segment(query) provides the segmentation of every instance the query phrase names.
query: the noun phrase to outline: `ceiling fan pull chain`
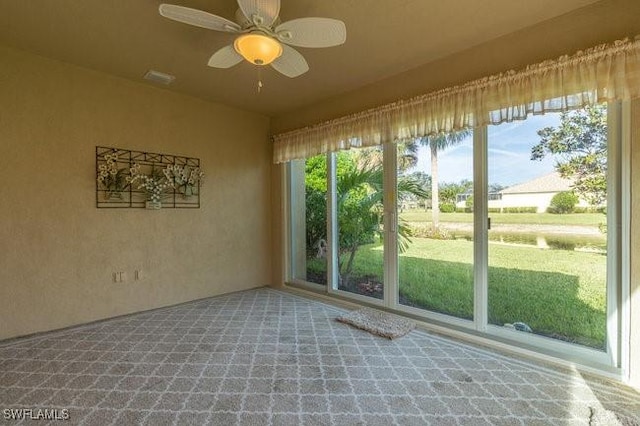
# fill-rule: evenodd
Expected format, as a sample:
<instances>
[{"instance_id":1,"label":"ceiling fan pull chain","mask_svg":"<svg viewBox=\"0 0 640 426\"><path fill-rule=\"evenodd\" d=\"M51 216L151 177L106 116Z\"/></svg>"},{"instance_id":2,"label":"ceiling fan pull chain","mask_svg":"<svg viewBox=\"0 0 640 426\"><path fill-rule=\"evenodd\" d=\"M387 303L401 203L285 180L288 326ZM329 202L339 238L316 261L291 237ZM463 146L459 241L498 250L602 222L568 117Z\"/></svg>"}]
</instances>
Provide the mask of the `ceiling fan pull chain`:
<instances>
[{"instance_id":1,"label":"ceiling fan pull chain","mask_svg":"<svg viewBox=\"0 0 640 426\"><path fill-rule=\"evenodd\" d=\"M257 91L259 95L263 86L263 84L261 78L261 67L258 67L258 74Z\"/></svg>"}]
</instances>

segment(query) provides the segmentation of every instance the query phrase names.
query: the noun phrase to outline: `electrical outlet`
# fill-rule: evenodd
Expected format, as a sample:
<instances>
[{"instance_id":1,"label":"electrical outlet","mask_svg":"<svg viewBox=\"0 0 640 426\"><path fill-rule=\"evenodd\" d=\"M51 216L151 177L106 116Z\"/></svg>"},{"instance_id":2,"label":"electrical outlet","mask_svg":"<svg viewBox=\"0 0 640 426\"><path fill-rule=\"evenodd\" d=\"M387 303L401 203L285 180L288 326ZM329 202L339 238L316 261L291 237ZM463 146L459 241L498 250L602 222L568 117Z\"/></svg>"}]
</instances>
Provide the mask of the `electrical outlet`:
<instances>
[{"instance_id":1,"label":"electrical outlet","mask_svg":"<svg viewBox=\"0 0 640 426\"><path fill-rule=\"evenodd\" d=\"M114 284L115 283L121 283L126 281L126 273L123 271L115 271L117 272L113 272L112 276Z\"/></svg>"},{"instance_id":2,"label":"electrical outlet","mask_svg":"<svg viewBox=\"0 0 640 426\"><path fill-rule=\"evenodd\" d=\"M137 281L141 280L142 278L142 271L139 269L138 269L134 271L134 280Z\"/></svg>"}]
</instances>

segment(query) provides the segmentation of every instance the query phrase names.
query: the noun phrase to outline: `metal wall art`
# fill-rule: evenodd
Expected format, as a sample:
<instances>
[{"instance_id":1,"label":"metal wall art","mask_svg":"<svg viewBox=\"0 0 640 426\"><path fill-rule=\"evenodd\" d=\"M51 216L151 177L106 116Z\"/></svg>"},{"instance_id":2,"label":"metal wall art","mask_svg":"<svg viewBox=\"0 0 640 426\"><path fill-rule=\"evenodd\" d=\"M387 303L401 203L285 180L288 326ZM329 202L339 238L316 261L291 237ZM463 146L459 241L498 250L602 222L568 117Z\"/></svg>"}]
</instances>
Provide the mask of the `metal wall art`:
<instances>
[{"instance_id":1,"label":"metal wall art","mask_svg":"<svg viewBox=\"0 0 640 426\"><path fill-rule=\"evenodd\" d=\"M200 159L173 155L127 150L117 148L96 146L96 207L101 208L148 208L152 209L167 208L200 208L200 191L204 175L200 167Z\"/></svg>"}]
</instances>

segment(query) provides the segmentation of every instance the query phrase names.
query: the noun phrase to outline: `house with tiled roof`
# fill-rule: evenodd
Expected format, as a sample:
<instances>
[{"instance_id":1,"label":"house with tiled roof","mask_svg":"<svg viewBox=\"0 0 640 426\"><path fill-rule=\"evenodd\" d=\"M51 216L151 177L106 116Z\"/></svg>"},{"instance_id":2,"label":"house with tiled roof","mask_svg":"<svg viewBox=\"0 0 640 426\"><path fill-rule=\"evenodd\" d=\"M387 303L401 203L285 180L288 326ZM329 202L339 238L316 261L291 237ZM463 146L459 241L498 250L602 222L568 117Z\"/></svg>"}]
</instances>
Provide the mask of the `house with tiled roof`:
<instances>
[{"instance_id":1,"label":"house with tiled roof","mask_svg":"<svg viewBox=\"0 0 640 426\"><path fill-rule=\"evenodd\" d=\"M498 199L489 200L489 208L531 207L535 207L538 213L545 212L549 206L553 197L558 193L564 191L569 191L572 189L573 181L562 177L559 173L554 171L554 172L544 175L529 181L511 186L500 191ZM590 205L584 200L580 199L578 206L585 207Z\"/></svg>"}]
</instances>

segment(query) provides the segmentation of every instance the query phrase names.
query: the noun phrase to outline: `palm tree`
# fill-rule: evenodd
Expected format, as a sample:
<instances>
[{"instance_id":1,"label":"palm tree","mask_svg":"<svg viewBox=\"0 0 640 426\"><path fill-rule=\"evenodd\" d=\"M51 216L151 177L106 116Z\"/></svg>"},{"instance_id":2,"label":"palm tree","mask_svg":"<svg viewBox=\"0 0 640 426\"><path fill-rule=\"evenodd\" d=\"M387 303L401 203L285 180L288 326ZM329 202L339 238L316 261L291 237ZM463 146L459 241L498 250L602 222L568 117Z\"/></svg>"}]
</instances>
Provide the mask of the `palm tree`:
<instances>
[{"instance_id":1,"label":"palm tree","mask_svg":"<svg viewBox=\"0 0 640 426\"><path fill-rule=\"evenodd\" d=\"M416 166L418 161L418 150L419 146L416 140L404 140L396 143L397 151L397 158L398 170L403 172ZM359 167L382 166L383 162L383 150L381 146L354 150L352 155Z\"/></svg>"},{"instance_id":2,"label":"palm tree","mask_svg":"<svg viewBox=\"0 0 640 426\"><path fill-rule=\"evenodd\" d=\"M418 159L418 152L419 146L416 140L408 140L397 142L397 154L398 172L404 172L413 168L417 165Z\"/></svg>"},{"instance_id":3,"label":"palm tree","mask_svg":"<svg viewBox=\"0 0 640 426\"><path fill-rule=\"evenodd\" d=\"M420 139L420 144L430 147L431 161L431 181L432 189L431 193L432 209L432 227L435 232L439 227L439 197L438 188L439 184L438 179L438 151L460 143L466 138L472 135L471 129L465 129L460 131L441 134L434 136L427 136Z\"/></svg>"},{"instance_id":4,"label":"palm tree","mask_svg":"<svg viewBox=\"0 0 640 426\"><path fill-rule=\"evenodd\" d=\"M339 248L340 252L338 268L340 272L341 285L346 287L349 283L357 250L364 244L371 243L374 236L382 236L383 208L383 164L372 164L365 161L347 168L339 174L337 181L337 202L339 229ZM411 176L400 176L396 185L400 197L410 194L416 197L424 197L426 194L419 181ZM398 225L399 248L401 252L407 248L410 241L411 231L407 225L401 221Z\"/></svg>"}]
</instances>

